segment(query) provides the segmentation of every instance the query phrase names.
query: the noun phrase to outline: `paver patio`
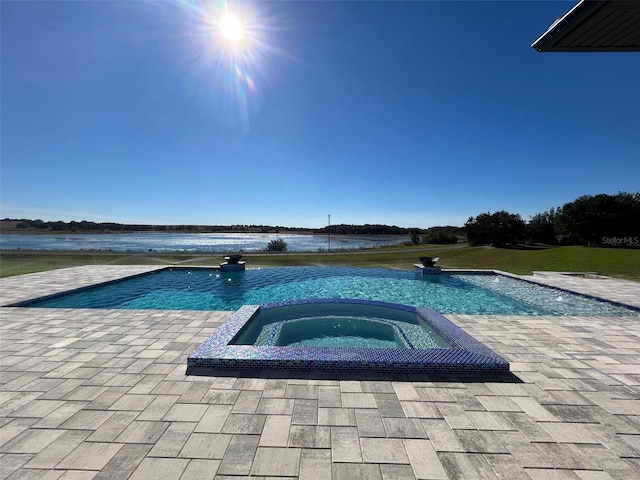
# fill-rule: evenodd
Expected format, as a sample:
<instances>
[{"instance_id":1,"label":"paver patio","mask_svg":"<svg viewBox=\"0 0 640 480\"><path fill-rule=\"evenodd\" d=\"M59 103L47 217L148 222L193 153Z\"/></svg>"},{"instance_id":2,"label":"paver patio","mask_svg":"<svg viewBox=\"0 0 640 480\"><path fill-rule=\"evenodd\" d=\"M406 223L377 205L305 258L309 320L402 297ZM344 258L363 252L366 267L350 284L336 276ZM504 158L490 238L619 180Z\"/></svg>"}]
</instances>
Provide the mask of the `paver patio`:
<instances>
[{"instance_id":1,"label":"paver patio","mask_svg":"<svg viewBox=\"0 0 640 480\"><path fill-rule=\"evenodd\" d=\"M41 309L10 307L0 309L0 479L205 479L209 478L390 479L556 479L595 480L640 478L640 323L638 318L485 316L453 315L446 316L509 361L513 375L493 378L413 375L342 375L275 372L210 377L186 375L186 359L232 312ZM0 279L1 305L151 270L158 267L88 266ZM532 279L640 306L640 284L610 279L586 279L554 275Z\"/></svg>"}]
</instances>

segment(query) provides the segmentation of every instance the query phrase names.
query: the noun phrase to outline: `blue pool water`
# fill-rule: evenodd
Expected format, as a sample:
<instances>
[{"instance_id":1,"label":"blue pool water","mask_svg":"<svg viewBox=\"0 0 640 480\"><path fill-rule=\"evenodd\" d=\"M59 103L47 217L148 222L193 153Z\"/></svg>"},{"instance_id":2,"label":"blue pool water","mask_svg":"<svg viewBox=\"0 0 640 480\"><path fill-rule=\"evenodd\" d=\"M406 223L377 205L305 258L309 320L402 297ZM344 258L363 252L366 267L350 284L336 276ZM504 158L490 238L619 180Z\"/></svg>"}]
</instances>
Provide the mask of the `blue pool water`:
<instances>
[{"instance_id":1,"label":"blue pool water","mask_svg":"<svg viewBox=\"0 0 640 480\"><path fill-rule=\"evenodd\" d=\"M343 298L372 300L431 308L442 313L469 314L620 316L640 316L638 311L564 292L535 285L500 275L466 274L419 275L411 271L333 267L282 267L278 268L250 269L243 272L223 273L213 269L167 269L56 297L22 304L29 307L78 308L196 310L237 310L243 305L253 305L307 298Z\"/></svg>"},{"instance_id":2,"label":"blue pool water","mask_svg":"<svg viewBox=\"0 0 640 480\"><path fill-rule=\"evenodd\" d=\"M276 346L379 348L452 348L447 342L413 310L408 310L370 303L353 303L342 301L310 301L301 303L289 304L260 310L247 322L230 343L235 345Z\"/></svg>"}]
</instances>

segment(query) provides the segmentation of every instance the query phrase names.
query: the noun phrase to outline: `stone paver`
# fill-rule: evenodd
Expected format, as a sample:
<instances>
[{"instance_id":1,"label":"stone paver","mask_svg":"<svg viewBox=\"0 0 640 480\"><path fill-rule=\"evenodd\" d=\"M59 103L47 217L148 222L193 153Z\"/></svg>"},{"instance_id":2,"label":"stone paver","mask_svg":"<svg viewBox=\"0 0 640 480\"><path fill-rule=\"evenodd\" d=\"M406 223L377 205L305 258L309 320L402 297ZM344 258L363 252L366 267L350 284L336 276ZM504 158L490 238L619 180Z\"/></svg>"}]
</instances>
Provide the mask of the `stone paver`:
<instances>
[{"instance_id":1,"label":"stone paver","mask_svg":"<svg viewBox=\"0 0 640 480\"><path fill-rule=\"evenodd\" d=\"M382 480L380 465L374 464L348 463L332 463L332 478L335 479L364 480Z\"/></svg>"},{"instance_id":2,"label":"stone paver","mask_svg":"<svg viewBox=\"0 0 640 480\"><path fill-rule=\"evenodd\" d=\"M381 463L408 464L409 460L403 446L402 439L376 438L372 438L369 437L360 439L363 463Z\"/></svg>"},{"instance_id":3,"label":"stone paver","mask_svg":"<svg viewBox=\"0 0 640 480\"><path fill-rule=\"evenodd\" d=\"M112 443L84 442L58 463L57 468L63 469L84 470L101 470L123 446L122 444Z\"/></svg>"},{"instance_id":4,"label":"stone paver","mask_svg":"<svg viewBox=\"0 0 640 480\"><path fill-rule=\"evenodd\" d=\"M39 453L32 458L25 466L25 468L42 469L52 469L63 459L79 446L88 437L88 432L84 431L66 431Z\"/></svg>"},{"instance_id":5,"label":"stone paver","mask_svg":"<svg viewBox=\"0 0 640 480\"><path fill-rule=\"evenodd\" d=\"M446 472L443 467L432 444L427 440L422 440L404 439L402 441L413 470L416 479L432 479L436 480L448 478Z\"/></svg>"},{"instance_id":6,"label":"stone paver","mask_svg":"<svg viewBox=\"0 0 640 480\"><path fill-rule=\"evenodd\" d=\"M159 480L177 480L181 478L183 473L187 467L189 461L185 459L167 458L145 458L129 478L131 480L146 480L150 479Z\"/></svg>"},{"instance_id":7,"label":"stone paver","mask_svg":"<svg viewBox=\"0 0 640 480\"><path fill-rule=\"evenodd\" d=\"M330 448L331 444L330 440L331 436L330 431L330 427L324 426L319 426L293 425L291 427L288 445L293 447L310 448Z\"/></svg>"},{"instance_id":8,"label":"stone paver","mask_svg":"<svg viewBox=\"0 0 640 480\"><path fill-rule=\"evenodd\" d=\"M331 435L330 435L332 458L332 463L358 463L362 462L362 458L359 435L356 427L331 427Z\"/></svg>"},{"instance_id":9,"label":"stone paver","mask_svg":"<svg viewBox=\"0 0 640 480\"><path fill-rule=\"evenodd\" d=\"M170 424L158 441L153 446L150 452L150 455L156 457L174 457L178 456L184 445L190 437L196 425L195 423L181 422L176 422Z\"/></svg>"},{"instance_id":10,"label":"stone paver","mask_svg":"<svg viewBox=\"0 0 640 480\"><path fill-rule=\"evenodd\" d=\"M300 480L331 480L331 455L329 449L302 449L301 454L299 477Z\"/></svg>"},{"instance_id":11,"label":"stone paver","mask_svg":"<svg viewBox=\"0 0 640 480\"><path fill-rule=\"evenodd\" d=\"M179 455L181 457L191 458L216 459L222 459L233 435L217 434L193 433L187 440Z\"/></svg>"},{"instance_id":12,"label":"stone paver","mask_svg":"<svg viewBox=\"0 0 640 480\"><path fill-rule=\"evenodd\" d=\"M259 438L257 435L234 435L231 440L223 456L219 469L219 473L223 475L249 475L258 446Z\"/></svg>"},{"instance_id":13,"label":"stone paver","mask_svg":"<svg viewBox=\"0 0 640 480\"><path fill-rule=\"evenodd\" d=\"M297 476L299 473L299 469L301 453L301 449L296 448L259 447L256 452L251 471L251 475L278 476Z\"/></svg>"},{"instance_id":14,"label":"stone paver","mask_svg":"<svg viewBox=\"0 0 640 480\"><path fill-rule=\"evenodd\" d=\"M283 447L287 446L291 424L291 416L279 415L270 415L266 417L264 426L260 438L259 446L276 446Z\"/></svg>"},{"instance_id":15,"label":"stone paver","mask_svg":"<svg viewBox=\"0 0 640 480\"><path fill-rule=\"evenodd\" d=\"M232 478L367 479L549 479L602 480L640 478L640 323L637 318L488 316L452 315L447 317L510 361L513 374L500 378L473 378L464 376L315 374L265 372L242 376L196 377L186 375L186 356L227 319L231 312L203 312L43 309L0 307L0 478L77 479L149 479ZM89 266L0 279L0 304L7 304L157 269L138 266ZM640 306L640 287L637 283L546 274L529 279Z\"/></svg>"},{"instance_id":16,"label":"stone paver","mask_svg":"<svg viewBox=\"0 0 640 480\"><path fill-rule=\"evenodd\" d=\"M129 444L122 447L111 459L99 473L95 476L95 480L115 480L123 478L128 478L149 453L151 445Z\"/></svg>"}]
</instances>

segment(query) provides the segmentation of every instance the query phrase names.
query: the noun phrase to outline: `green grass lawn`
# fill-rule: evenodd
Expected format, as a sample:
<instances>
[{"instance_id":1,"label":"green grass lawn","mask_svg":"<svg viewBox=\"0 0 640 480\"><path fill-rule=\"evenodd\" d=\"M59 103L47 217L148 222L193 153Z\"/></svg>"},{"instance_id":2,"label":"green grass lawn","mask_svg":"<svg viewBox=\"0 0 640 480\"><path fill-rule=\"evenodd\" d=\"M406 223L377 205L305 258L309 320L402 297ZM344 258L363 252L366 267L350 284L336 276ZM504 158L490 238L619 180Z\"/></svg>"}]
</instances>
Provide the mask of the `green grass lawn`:
<instances>
[{"instance_id":1,"label":"green grass lawn","mask_svg":"<svg viewBox=\"0 0 640 480\"><path fill-rule=\"evenodd\" d=\"M578 247L560 247L536 250L501 249L486 247L420 245L412 247L388 247L344 253L296 253L274 254L259 253L245 254L248 267L267 266L332 265L410 269L420 256L440 256L438 265L444 268L463 268L496 269L518 274L530 274L535 270L595 272L614 277L640 281L640 250ZM83 265L127 264L150 265L193 265L216 266L222 261L221 254L143 252L139 253L97 252L58 252L2 251L0 255L0 276L4 277L47 270Z\"/></svg>"}]
</instances>

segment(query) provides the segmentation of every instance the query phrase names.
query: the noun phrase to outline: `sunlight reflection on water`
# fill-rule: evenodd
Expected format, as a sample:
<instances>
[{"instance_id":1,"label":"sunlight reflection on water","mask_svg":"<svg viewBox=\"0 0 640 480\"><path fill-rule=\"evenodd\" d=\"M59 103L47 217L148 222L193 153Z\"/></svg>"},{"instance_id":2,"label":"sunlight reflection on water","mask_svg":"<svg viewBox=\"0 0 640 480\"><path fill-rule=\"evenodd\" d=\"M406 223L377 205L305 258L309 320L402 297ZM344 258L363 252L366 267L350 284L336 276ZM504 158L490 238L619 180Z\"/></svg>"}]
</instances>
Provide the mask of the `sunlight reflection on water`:
<instances>
[{"instance_id":1,"label":"sunlight reflection on water","mask_svg":"<svg viewBox=\"0 0 640 480\"><path fill-rule=\"evenodd\" d=\"M133 234L51 234L25 235L6 234L0 235L0 249L14 250L18 249L29 250L59 250L72 251L76 250L129 251L152 251L165 252L174 251L197 252L226 252L235 251L254 252L265 250L271 240L282 238L287 244L287 249L294 252L327 250L328 240L326 235L275 234L243 233L212 233L190 234L156 233L135 233ZM407 236L381 235L331 235L332 250L348 250L398 244L409 239Z\"/></svg>"}]
</instances>

